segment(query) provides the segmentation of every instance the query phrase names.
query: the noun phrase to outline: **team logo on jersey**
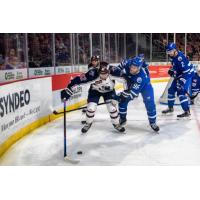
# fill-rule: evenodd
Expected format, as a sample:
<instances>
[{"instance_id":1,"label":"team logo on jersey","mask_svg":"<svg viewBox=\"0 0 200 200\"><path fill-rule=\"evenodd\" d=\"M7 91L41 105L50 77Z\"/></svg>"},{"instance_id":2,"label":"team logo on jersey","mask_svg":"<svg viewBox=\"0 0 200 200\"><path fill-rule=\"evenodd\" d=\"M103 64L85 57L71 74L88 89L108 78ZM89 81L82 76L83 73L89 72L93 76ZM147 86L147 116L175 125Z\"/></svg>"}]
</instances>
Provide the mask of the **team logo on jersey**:
<instances>
[{"instance_id":1,"label":"team logo on jersey","mask_svg":"<svg viewBox=\"0 0 200 200\"><path fill-rule=\"evenodd\" d=\"M141 83L142 82L142 78L140 77L138 77L137 80L138 83Z\"/></svg>"},{"instance_id":2,"label":"team logo on jersey","mask_svg":"<svg viewBox=\"0 0 200 200\"><path fill-rule=\"evenodd\" d=\"M180 55L178 58L178 61L182 61L182 57Z\"/></svg>"},{"instance_id":3,"label":"team logo on jersey","mask_svg":"<svg viewBox=\"0 0 200 200\"><path fill-rule=\"evenodd\" d=\"M133 89L134 89L138 90L140 86L141 85L139 85L135 83L134 85L133 83Z\"/></svg>"},{"instance_id":4,"label":"team logo on jersey","mask_svg":"<svg viewBox=\"0 0 200 200\"><path fill-rule=\"evenodd\" d=\"M192 86L195 87L196 85L196 83L192 83Z\"/></svg>"}]
</instances>

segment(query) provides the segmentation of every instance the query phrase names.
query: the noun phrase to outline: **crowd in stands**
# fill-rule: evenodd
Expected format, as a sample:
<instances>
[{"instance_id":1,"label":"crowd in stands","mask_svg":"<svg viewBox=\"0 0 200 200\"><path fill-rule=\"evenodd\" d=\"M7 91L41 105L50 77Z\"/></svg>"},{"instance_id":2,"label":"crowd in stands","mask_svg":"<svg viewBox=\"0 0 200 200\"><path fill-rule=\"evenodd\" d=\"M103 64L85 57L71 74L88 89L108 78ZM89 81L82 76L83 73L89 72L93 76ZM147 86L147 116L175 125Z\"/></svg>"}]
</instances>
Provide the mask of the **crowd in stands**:
<instances>
[{"instance_id":1,"label":"crowd in stands","mask_svg":"<svg viewBox=\"0 0 200 200\"><path fill-rule=\"evenodd\" d=\"M4 34L0 34L0 70L15 69L25 68L26 67L24 53L22 45L24 44L19 45L23 39L23 34L19 34L17 38L16 35L17 34L11 34L8 36L6 38ZM19 44L16 44L17 43Z\"/></svg>"},{"instance_id":2,"label":"crowd in stands","mask_svg":"<svg viewBox=\"0 0 200 200\"><path fill-rule=\"evenodd\" d=\"M55 33L55 66L62 66L69 65L72 63L72 59L71 52L75 54L75 59L78 64L87 64L89 60L90 55L90 51L89 34L83 33L75 34L75 43L71 46L70 33ZM1 33L0 36L0 69L3 70L9 69L24 68L26 67L25 56L25 48L24 42L25 38L24 34L5 34ZM43 67L49 67L53 65L52 57L53 53L52 34L46 33L34 33L28 34L28 59L30 68ZM115 34L109 34L111 35L106 34L104 58L109 61L119 60L123 55L124 40L123 35L117 34L117 51L119 55L116 54L115 45ZM166 38L167 34L154 33L152 36L152 61L166 61L167 57L166 56L164 47L163 42ZM187 48L186 46L187 55L191 60L196 61L200 61L200 34L196 33L188 33L187 36ZM93 54L103 55L101 51L102 46L100 43L100 34L94 34L93 43ZM184 52L185 48L185 33L176 33L176 44L179 49ZM136 43L135 36L131 37L129 33L129 37L126 38L126 53L128 53L131 48L135 46ZM147 41L150 42L150 34L143 34ZM168 34L168 39L173 41L173 33ZM73 51L71 48L73 45ZM146 52L150 51L148 49ZM110 44L107 42L110 41ZM132 50L135 52L135 49Z\"/></svg>"},{"instance_id":3,"label":"crowd in stands","mask_svg":"<svg viewBox=\"0 0 200 200\"><path fill-rule=\"evenodd\" d=\"M28 50L29 66L30 68L43 67L49 67L53 65L52 60L52 39L51 34L45 33L39 33L35 34L28 34Z\"/></svg>"}]
</instances>

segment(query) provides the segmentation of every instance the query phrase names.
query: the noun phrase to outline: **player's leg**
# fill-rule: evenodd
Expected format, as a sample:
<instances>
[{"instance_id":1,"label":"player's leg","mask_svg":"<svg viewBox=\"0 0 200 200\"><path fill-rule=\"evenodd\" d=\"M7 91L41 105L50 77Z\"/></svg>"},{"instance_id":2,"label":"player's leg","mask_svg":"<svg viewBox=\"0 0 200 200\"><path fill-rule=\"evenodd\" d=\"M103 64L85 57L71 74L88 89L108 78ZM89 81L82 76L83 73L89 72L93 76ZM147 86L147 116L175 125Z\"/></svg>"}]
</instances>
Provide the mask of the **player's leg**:
<instances>
[{"instance_id":1,"label":"player's leg","mask_svg":"<svg viewBox=\"0 0 200 200\"><path fill-rule=\"evenodd\" d=\"M106 104L108 112L109 112L112 124L113 124L114 128L120 132L124 132L125 130L125 128L120 125L119 122L119 113L117 107L117 101L113 100L113 95L115 95L115 91L111 92L110 92L103 94L104 101L108 104Z\"/></svg>"},{"instance_id":2,"label":"player's leg","mask_svg":"<svg viewBox=\"0 0 200 200\"><path fill-rule=\"evenodd\" d=\"M119 120L121 126L126 125L127 117L126 119L127 113L127 107L129 102L128 101L126 102L120 102L119 105L119 113L120 119Z\"/></svg>"},{"instance_id":3,"label":"player's leg","mask_svg":"<svg viewBox=\"0 0 200 200\"><path fill-rule=\"evenodd\" d=\"M191 105L194 105L196 97L199 95L200 91L200 77L198 81L198 78L193 84L193 80L191 86L191 96L190 101ZM199 85L198 83L199 80Z\"/></svg>"},{"instance_id":4,"label":"player's leg","mask_svg":"<svg viewBox=\"0 0 200 200\"><path fill-rule=\"evenodd\" d=\"M150 125L153 130L157 132L159 131L159 128L156 123L156 107L154 97L154 92L153 88L151 84L150 84L146 86L141 93L143 98L143 101L145 105L146 109L149 122Z\"/></svg>"},{"instance_id":5,"label":"player's leg","mask_svg":"<svg viewBox=\"0 0 200 200\"><path fill-rule=\"evenodd\" d=\"M83 108L85 109L82 109L82 113L84 116L84 118L87 110L87 108ZM82 120L82 124L85 124L86 120ZM88 92L89 94L89 91ZM88 102L87 101L87 103L88 103Z\"/></svg>"},{"instance_id":6,"label":"player's leg","mask_svg":"<svg viewBox=\"0 0 200 200\"><path fill-rule=\"evenodd\" d=\"M189 88L191 84L191 78L189 78L184 85L177 85L177 94L179 98L181 106L184 112L185 113L183 113L179 115L177 115L178 118L189 117L190 115L190 109L187 94L186 96L187 92L188 90L189 92Z\"/></svg>"},{"instance_id":7,"label":"player's leg","mask_svg":"<svg viewBox=\"0 0 200 200\"><path fill-rule=\"evenodd\" d=\"M174 110L173 105L174 107L175 98L175 94L177 90L176 86L177 82L176 80L173 80L171 85L168 90L168 108L162 111L163 115L164 114L172 113Z\"/></svg>"},{"instance_id":8,"label":"player's leg","mask_svg":"<svg viewBox=\"0 0 200 200\"><path fill-rule=\"evenodd\" d=\"M83 108L85 109L82 109L82 118L81 123L84 124L86 123L86 114L87 108ZM88 102L87 103L88 105Z\"/></svg>"},{"instance_id":9,"label":"player's leg","mask_svg":"<svg viewBox=\"0 0 200 200\"><path fill-rule=\"evenodd\" d=\"M100 96L99 92L93 90L89 90L88 98L87 102L88 101L86 113L86 122L82 129L81 128L82 133L86 133L90 128L93 122L98 103L101 95Z\"/></svg>"}]
</instances>

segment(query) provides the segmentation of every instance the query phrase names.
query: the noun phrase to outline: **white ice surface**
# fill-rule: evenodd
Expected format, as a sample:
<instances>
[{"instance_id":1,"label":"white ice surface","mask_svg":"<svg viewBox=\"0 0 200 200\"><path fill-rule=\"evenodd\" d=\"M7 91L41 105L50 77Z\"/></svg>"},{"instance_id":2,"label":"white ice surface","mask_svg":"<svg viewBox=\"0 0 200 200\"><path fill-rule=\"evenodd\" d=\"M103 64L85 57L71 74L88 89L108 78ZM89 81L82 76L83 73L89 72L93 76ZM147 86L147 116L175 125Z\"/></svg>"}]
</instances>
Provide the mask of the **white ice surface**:
<instances>
[{"instance_id":1,"label":"white ice surface","mask_svg":"<svg viewBox=\"0 0 200 200\"><path fill-rule=\"evenodd\" d=\"M126 126L126 134L120 134L115 131L111 124L107 110L105 105L99 106L95 116L95 121L86 135L81 135L81 129L82 125L80 121L82 117L81 111L77 111L67 114L67 133L68 153L71 158L80 160L79 165L200 165L200 106L193 106L191 112L192 113L191 120L177 120L176 115L182 111L180 107L176 105L174 114L170 116L163 116L160 111L166 108L166 105L161 105L157 102L167 83L155 83L153 86L155 91L155 95L157 108L157 122L160 127L160 134L155 134L149 127L145 109L141 96L130 103L128 109L128 122ZM36 130L19 141L6 152L0 160L0 165L73 165L63 159L63 117L56 120ZM83 151L83 155L77 155L77 151Z\"/></svg>"}]
</instances>

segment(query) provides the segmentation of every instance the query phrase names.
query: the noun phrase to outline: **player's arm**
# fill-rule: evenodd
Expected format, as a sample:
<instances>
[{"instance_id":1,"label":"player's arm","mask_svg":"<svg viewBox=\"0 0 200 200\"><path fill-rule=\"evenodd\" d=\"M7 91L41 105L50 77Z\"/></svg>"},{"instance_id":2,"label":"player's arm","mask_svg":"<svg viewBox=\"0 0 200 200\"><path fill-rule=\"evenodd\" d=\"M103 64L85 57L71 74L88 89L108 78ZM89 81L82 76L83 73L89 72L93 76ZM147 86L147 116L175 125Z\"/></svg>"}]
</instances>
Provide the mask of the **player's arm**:
<instances>
[{"instance_id":1,"label":"player's arm","mask_svg":"<svg viewBox=\"0 0 200 200\"><path fill-rule=\"evenodd\" d=\"M149 69L148 70L149 66L144 60L142 67L144 68L144 69L147 75L150 76Z\"/></svg>"},{"instance_id":2,"label":"player's arm","mask_svg":"<svg viewBox=\"0 0 200 200\"><path fill-rule=\"evenodd\" d=\"M73 87L90 82L96 79L97 77L97 72L93 70L89 70L87 73L83 74L80 74L82 75L76 77L73 79L71 81L65 89L61 91L61 98L62 102L64 100L68 100L73 94Z\"/></svg>"},{"instance_id":3,"label":"player's arm","mask_svg":"<svg viewBox=\"0 0 200 200\"><path fill-rule=\"evenodd\" d=\"M124 69L127 64L129 60L130 59L123 59L119 65L117 65L118 68L122 70Z\"/></svg>"},{"instance_id":4,"label":"player's arm","mask_svg":"<svg viewBox=\"0 0 200 200\"><path fill-rule=\"evenodd\" d=\"M123 71L125 71L118 66L115 66L109 65L109 70L111 75L115 77L122 77L123 75Z\"/></svg>"}]
</instances>

